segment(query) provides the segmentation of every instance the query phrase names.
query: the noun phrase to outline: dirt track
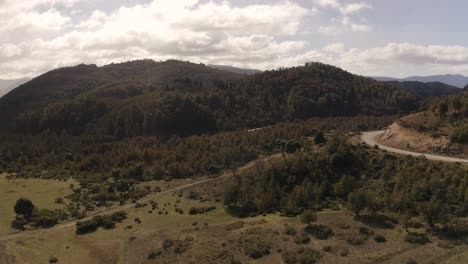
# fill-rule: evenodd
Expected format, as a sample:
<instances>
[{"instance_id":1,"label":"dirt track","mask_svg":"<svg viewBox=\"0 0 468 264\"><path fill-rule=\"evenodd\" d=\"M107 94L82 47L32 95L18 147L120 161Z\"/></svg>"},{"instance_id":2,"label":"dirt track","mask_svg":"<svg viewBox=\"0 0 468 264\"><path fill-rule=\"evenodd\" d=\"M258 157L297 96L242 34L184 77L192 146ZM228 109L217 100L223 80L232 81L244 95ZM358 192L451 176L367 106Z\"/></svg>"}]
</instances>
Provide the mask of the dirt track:
<instances>
[{"instance_id":1,"label":"dirt track","mask_svg":"<svg viewBox=\"0 0 468 264\"><path fill-rule=\"evenodd\" d=\"M374 131L366 132L362 133L361 140L372 147L376 145L381 149L391 152L404 155L408 155L418 157L424 155L426 159L437 161L449 162L453 163L458 162L463 164L468 165L468 159L463 159L452 157L438 155L432 154L422 153L404 150L399 149L383 145L376 140L385 133L385 130L381 130L379 131Z\"/></svg>"},{"instance_id":2,"label":"dirt track","mask_svg":"<svg viewBox=\"0 0 468 264\"><path fill-rule=\"evenodd\" d=\"M88 220L97 215L101 215L110 214L119 211L123 211L131 209L135 207L135 203L131 203L116 207L111 208L107 210L91 214L84 218L79 220L73 220L59 224L51 228L47 229L39 229L28 231L21 231L2 236L0 236L0 241L5 241L13 239L17 239L22 237L35 236L50 232L56 231L75 227L77 222L80 221ZM232 176L232 172L227 172L222 175L223 176L211 178L206 178L187 184L170 189L166 190L156 194L150 195L138 201L140 203L149 201L157 197L165 194L174 192L212 181L222 178ZM251 162L239 168L238 172L241 173L252 168L256 165L258 161L267 162L281 157L281 154L276 154L267 157L261 158L257 160Z\"/></svg>"}]
</instances>

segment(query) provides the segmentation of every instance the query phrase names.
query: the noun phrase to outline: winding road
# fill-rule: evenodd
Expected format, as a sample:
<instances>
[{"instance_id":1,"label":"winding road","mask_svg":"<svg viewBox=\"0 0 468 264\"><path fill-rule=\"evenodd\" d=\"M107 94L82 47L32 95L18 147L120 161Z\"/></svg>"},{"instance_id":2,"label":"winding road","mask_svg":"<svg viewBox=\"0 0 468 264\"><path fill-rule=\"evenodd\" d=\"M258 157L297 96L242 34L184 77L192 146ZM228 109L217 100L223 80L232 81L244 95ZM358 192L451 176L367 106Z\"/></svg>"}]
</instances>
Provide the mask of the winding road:
<instances>
[{"instance_id":1,"label":"winding road","mask_svg":"<svg viewBox=\"0 0 468 264\"><path fill-rule=\"evenodd\" d=\"M410 151L395 148L384 145L378 142L376 139L385 133L385 130L378 131L362 132L361 140L368 145L373 146L377 145L380 149L384 150L398 154L407 155L418 157L423 156L429 160L455 163L456 162L468 165L468 160L459 158L445 156L433 154L421 153Z\"/></svg>"}]
</instances>

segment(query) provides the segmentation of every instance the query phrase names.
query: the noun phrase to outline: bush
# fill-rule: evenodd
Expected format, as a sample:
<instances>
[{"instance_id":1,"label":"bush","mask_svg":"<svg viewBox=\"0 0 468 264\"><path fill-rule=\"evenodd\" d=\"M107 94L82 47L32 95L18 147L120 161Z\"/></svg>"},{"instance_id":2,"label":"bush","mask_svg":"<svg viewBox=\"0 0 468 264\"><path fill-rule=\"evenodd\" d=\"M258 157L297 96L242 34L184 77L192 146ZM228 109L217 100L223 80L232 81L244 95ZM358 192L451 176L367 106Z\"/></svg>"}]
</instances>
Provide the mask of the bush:
<instances>
[{"instance_id":1,"label":"bush","mask_svg":"<svg viewBox=\"0 0 468 264\"><path fill-rule=\"evenodd\" d=\"M147 260L153 260L160 256L162 253L163 252L159 249L149 254L147 258L149 259Z\"/></svg>"},{"instance_id":2,"label":"bush","mask_svg":"<svg viewBox=\"0 0 468 264\"><path fill-rule=\"evenodd\" d=\"M308 244L311 240L306 233L300 233L302 234L298 234L295 238L295 240L294 240L296 244Z\"/></svg>"},{"instance_id":3,"label":"bush","mask_svg":"<svg viewBox=\"0 0 468 264\"><path fill-rule=\"evenodd\" d=\"M162 246L164 250L166 250L173 246L174 242L174 241L170 239L167 239L163 241Z\"/></svg>"},{"instance_id":4,"label":"bush","mask_svg":"<svg viewBox=\"0 0 468 264\"><path fill-rule=\"evenodd\" d=\"M252 239L248 239L242 238L239 241L246 255L253 259L258 259L264 256L265 255L269 255L271 249L270 245L262 241L257 241Z\"/></svg>"},{"instance_id":5,"label":"bush","mask_svg":"<svg viewBox=\"0 0 468 264\"><path fill-rule=\"evenodd\" d=\"M323 247L323 251L327 252L331 252L332 251L332 247L328 245Z\"/></svg>"},{"instance_id":6,"label":"bush","mask_svg":"<svg viewBox=\"0 0 468 264\"><path fill-rule=\"evenodd\" d=\"M423 245L430 242L429 238L426 235L418 233L408 233L405 237L405 241L412 244L418 244Z\"/></svg>"},{"instance_id":7,"label":"bush","mask_svg":"<svg viewBox=\"0 0 468 264\"><path fill-rule=\"evenodd\" d=\"M81 221L77 222L76 227L76 233L81 235L84 234L94 232L100 227L102 227L105 229L111 229L115 228L116 223L119 223L126 219L127 215L126 213L122 211L117 211L119 212L116 212L111 215L102 215L94 216L91 220Z\"/></svg>"},{"instance_id":8,"label":"bush","mask_svg":"<svg viewBox=\"0 0 468 264\"><path fill-rule=\"evenodd\" d=\"M349 236L346 240L347 243L351 245L356 246L364 244L367 240L367 237L366 237L362 235L351 235L353 236Z\"/></svg>"},{"instance_id":9,"label":"bush","mask_svg":"<svg viewBox=\"0 0 468 264\"><path fill-rule=\"evenodd\" d=\"M86 234L88 233L95 232L98 228L99 226L97 222L93 219L89 220L81 221L78 221L76 224L76 233L80 235Z\"/></svg>"},{"instance_id":10,"label":"bush","mask_svg":"<svg viewBox=\"0 0 468 264\"><path fill-rule=\"evenodd\" d=\"M321 240L325 240L327 239L334 234L331 228L328 227L324 225L309 225L311 226L306 226L304 229L305 232L312 235L316 238Z\"/></svg>"},{"instance_id":11,"label":"bush","mask_svg":"<svg viewBox=\"0 0 468 264\"><path fill-rule=\"evenodd\" d=\"M290 236L293 236L297 234L296 228L295 230L293 227L287 227L284 232L286 234Z\"/></svg>"},{"instance_id":12,"label":"bush","mask_svg":"<svg viewBox=\"0 0 468 264\"><path fill-rule=\"evenodd\" d=\"M386 238L381 235L377 235L374 237L374 241L376 241L378 243L383 243L387 241Z\"/></svg>"},{"instance_id":13,"label":"bush","mask_svg":"<svg viewBox=\"0 0 468 264\"><path fill-rule=\"evenodd\" d=\"M189 213L190 215L203 214L212 211L216 209L217 208L213 206L211 207L192 207L189 209Z\"/></svg>"},{"instance_id":14,"label":"bush","mask_svg":"<svg viewBox=\"0 0 468 264\"><path fill-rule=\"evenodd\" d=\"M41 209L43 210L39 210L33 218L33 220L37 226L40 226L46 228L51 227L57 224L58 220L55 214L51 211L46 209Z\"/></svg>"},{"instance_id":15,"label":"bush","mask_svg":"<svg viewBox=\"0 0 468 264\"><path fill-rule=\"evenodd\" d=\"M319 259L320 260L322 256L318 251L309 248L303 249L305 248L300 248L299 250L293 251L284 252L282 255L283 261L287 264L294 264L298 263L303 264L312 264L317 263Z\"/></svg>"},{"instance_id":16,"label":"bush","mask_svg":"<svg viewBox=\"0 0 468 264\"><path fill-rule=\"evenodd\" d=\"M373 231L366 227L359 227L359 233L365 235L369 236L374 234L374 231Z\"/></svg>"},{"instance_id":17,"label":"bush","mask_svg":"<svg viewBox=\"0 0 468 264\"><path fill-rule=\"evenodd\" d=\"M442 231L441 229L443 235L451 237L458 237L468 235L468 218L455 218L445 225L443 226Z\"/></svg>"},{"instance_id":18,"label":"bush","mask_svg":"<svg viewBox=\"0 0 468 264\"><path fill-rule=\"evenodd\" d=\"M57 257L53 256L52 255L49 259L49 263L57 263L58 261Z\"/></svg>"}]
</instances>

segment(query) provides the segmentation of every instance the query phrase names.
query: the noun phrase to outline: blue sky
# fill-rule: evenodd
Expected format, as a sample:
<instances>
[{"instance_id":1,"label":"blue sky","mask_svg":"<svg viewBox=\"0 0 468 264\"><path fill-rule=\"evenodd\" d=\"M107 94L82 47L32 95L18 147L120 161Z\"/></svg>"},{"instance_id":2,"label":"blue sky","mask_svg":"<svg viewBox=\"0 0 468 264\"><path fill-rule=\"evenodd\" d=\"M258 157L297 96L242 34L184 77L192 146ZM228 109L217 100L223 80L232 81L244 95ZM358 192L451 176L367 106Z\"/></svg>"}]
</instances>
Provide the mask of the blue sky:
<instances>
[{"instance_id":1,"label":"blue sky","mask_svg":"<svg viewBox=\"0 0 468 264\"><path fill-rule=\"evenodd\" d=\"M115 62L147 58L163 60L172 58L214 64L222 64L266 70L283 66L301 65L308 61L318 61L335 65L354 73L371 76L403 76L455 73L468 75L468 37L466 33L468 2L460 0L443 1L429 0L273 0L233 0L229 1L183 0L0 0L0 78L6 79L37 75L58 67L87 63L102 65Z\"/></svg>"}]
</instances>

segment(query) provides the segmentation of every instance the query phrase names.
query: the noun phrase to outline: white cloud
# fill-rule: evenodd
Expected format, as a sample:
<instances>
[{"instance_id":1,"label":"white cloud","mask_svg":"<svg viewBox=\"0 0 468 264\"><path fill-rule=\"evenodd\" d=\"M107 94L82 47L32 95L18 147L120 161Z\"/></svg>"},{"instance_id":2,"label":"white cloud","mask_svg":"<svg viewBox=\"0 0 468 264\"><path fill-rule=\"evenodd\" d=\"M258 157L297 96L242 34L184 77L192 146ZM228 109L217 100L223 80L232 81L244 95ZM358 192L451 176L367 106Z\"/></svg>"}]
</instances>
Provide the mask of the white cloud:
<instances>
[{"instance_id":1,"label":"white cloud","mask_svg":"<svg viewBox=\"0 0 468 264\"><path fill-rule=\"evenodd\" d=\"M325 8L331 8L336 10L340 13L341 19L332 19L332 21L341 23L341 27L351 30L353 32L368 32L372 31L372 27L369 25L361 23L354 23L352 16L357 14L363 10L373 8L370 4L366 2L351 3L347 4L343 4L337 0L314 0L314 3L320 7ZM324 35L333 36L337 35L340 31L337 25L330 25L328 26L322 26L319 30L320 33Z\"/></svg>"},{"instance_id":2,"label":"white cloud","mask_svg":"<svg viewBox=\"0 0 468 264\"><path fill-rule=\"evenodd\" d=\"M371 26L364 24L351 24L351 28L353 32L370 32L372 30Z\"/></svg>"},{"instance_id":3,"label":"white cloud","mask_svg":"<svg viewBox=\"0 0 468 264\"><path fill-rule=\"evenodd\" d=\"M346 49L343 43L333 43L321 49L312 50L288 59L288 64L293 65L302 64L308 61L318 61L335 65L359 74L370 75L384 75L407 76L415 73L414 69L423 70L428 74L439 74L443 72L462 73L468 69L468 47L452 45L419 45L411 43L390 43L384 46L380 47L365 49L360 49L354 48Z\"/></svg>"},{"instance_id":4,"label":"white cloud","mask_svg":"<svg viewBox=\"0 0 468 264\"><path fill-rule=\"evenodd\" d=\"M330 36L334 36L338 35L339 31L339 29L335 26L320 26L318 31L319 31L320 34Z\"/></svg>"},{"instance_id":5,"label":"white cloud","mask_svg":"<svg viewBox=\"0 0 468 264\"><path fill-rule=\"evenodd\" d=\"M4 44L10 43L0 51L0 78L37 74L56 67L81 63L95 63L99 64L145 58L162 59L175 58L210 63L230 63L238 65L251 65L259 61L274 61L304 47L306 42L299 40L287 40L299 32L301 22L304 17L315 13L316 9L307 9L292 1L280 1L275 3L262 5L254 4L237 7L226 1L222 2L191 0L155 0L142 4L121 7L110 12L96 10L83 20L75 22L64 13L57 10L59 6L71 7L80 0L27 0L23 2L8 0L0 4L20 11L7 19L10 25L0 26L0 35L7 35ZM14 63L11 56L15 56ZM15 52L12 47L17 47Z\"/></svg>"}]
</instances>

